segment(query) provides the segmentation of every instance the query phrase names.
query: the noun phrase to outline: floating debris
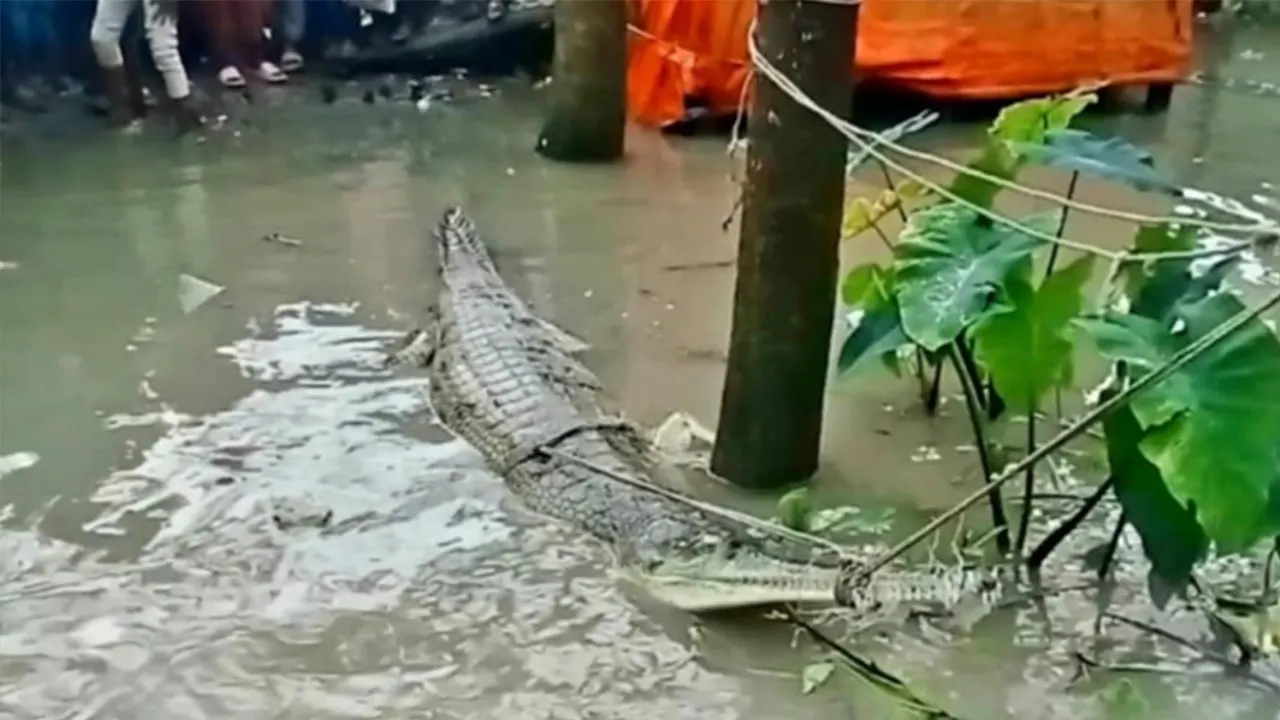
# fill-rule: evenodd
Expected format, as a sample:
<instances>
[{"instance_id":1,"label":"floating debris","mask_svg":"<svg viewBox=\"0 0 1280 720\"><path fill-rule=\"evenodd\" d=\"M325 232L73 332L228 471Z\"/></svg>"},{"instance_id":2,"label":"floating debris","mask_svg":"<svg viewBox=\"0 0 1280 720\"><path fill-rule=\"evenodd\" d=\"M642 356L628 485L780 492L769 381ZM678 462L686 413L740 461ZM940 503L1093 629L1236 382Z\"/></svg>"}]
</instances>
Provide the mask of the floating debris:
<instances>
[{"instance_id":1,"label":"floating debris","mask_svg":"<svg viewBox=\"0 0 1280 720\"><path fill-rule=\"evenodd\" d=\"M26 451L21 451L5 455L0 455L0 479L15 472L28 468L36 464L40 458L37 453Z\"/></svg>"},{"instance_id":2,"label":"floating debris","mask_svg":"<svg viewBox=\"0 0 1280 720\"><path fill-rule=\"evenodd\" d=\"M179 275L179 300L184 314L190 314L223 291L224 287L191 275L183 273Z\"/></svg>"},{"instance_id":3,"label":"floating debris","mask_svg":"<svg viewBox=\"0 0 1280 720\"><path fill-rule=\"evenodd\" d=\"M912 454L910 459L914 462L931 462L940 460L941 456L937 449L931 446L920 446Z\"/></svg>"},{"instance_id":4,"label":"floating debris","mask_svg":"<svg viewBox=\"0 0 1280 720\"><path fill-rule=\"evenodd\" d=\"M274 243L291 247L302 247L302 241L293 238L287 237L279 233L270 233L261 237L264 242Z\"/></svg>"},{"instance_id":5,"label":"floating debris","mask_svg":"<svg viewBox=\"0 0 1280 720\"><path fill-rule=\"evenodd\" d=\"M19 266L17 262L0 261L0 271L7 270L13 270L18 268Z\"/></svg>"}]
</instances>

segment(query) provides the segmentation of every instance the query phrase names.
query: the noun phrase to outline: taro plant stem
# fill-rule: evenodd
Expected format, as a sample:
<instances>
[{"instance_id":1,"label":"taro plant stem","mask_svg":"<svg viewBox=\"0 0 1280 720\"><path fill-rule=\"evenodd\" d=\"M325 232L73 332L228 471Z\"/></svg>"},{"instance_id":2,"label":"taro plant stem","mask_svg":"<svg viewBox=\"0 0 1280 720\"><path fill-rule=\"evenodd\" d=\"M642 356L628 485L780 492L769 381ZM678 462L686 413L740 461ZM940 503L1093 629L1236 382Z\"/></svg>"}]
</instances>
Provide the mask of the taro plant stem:
<instances>
[{"instance_id":1,"label":"taro plant stem","mask_svg":"<svg viewBox=\"0 0 1280 720\"><path fill-rule=\"evenodd\" d=\"M1274 594L1272 586L1274 578L1273 571L1275 562L1280 555L1280 535L1273 540L1273 546L1267 554L1264 567L1262 585L1262 594L1261 603L1266 606L1274 605Z\"/></svg>"},{"instance_id":2,"label":"taro plant stem","mask_svg":"<svg viewBox=\"0 0 1280 720\"><path fill-rule=\"evenodd\" d=\"M1105 581L1109 575L1113 565L1118 546L1128 521L1127 514L1124 510L1121 510L1112 535L1108 543L1107 548L1099 565L1097 572L1097 576L1100 581Z\"/></svg>"},{"instance_id":3,"label":"taro plant stem","mask_svg":"<svg viewBox=\"0 0 1280 720\"><path fill-rule=\"evenodd\" d=\"M1021 514L1015 546L1015 554L1017 558L1021 558L1026 545L1027 537L1034 506L1035 482L1035 461L1027 465L1025 473ZM1030 455L1035 452L1037 406L1036 399L1032 397L1027 416L1026 453Z\"/></svg>"},{"instance_id":4,"label":"taro plant stem","mask_svg":"<svg viewBox=\"0 0 1280 720\"><path fill-rule=\"evenodd\" d=\"M1038 570L1057 546L1079 527L1094 509L1111 490L1115 482L1115 476L1111 475L1084 501L1076 511L1065 519L1046 536L1030 554L1027 559L1027 566L1034 572Z\"/></svg>"},{"instance_id":5,"label":"taro plant stem","mask_svg":"<svg viewBox=\"0 0 1280 720\"><path fill-rule=\"evenodd\" d=\"M957 341L948 346L948 353L954 368L961 382L966 402L966 408L972 426L984 480L984 485L989 484L994 476L990 456L990 449L986 438L984 417L975 378L971 376L962 360ZM1010 550L1010 541L1007 522L999 488L994 486L988 493L988 498L992 520L997 532L996 538L997 548L1002 555L1007 555Z\"/></svg>"},{"instance_id":6,"label":"taro plant stem","mask_svg":"<svg viewBox=\"0 0 1280 720\"><path fill-rule=\"evenodd\" d=\"M1051 248L1045 271L1046 279L1053 273L1061 246L1056 243ZM1079 179L1079 171L1073 171L1068 182L1065 198L1068 202L1073 199ZM1064 235L1070 209L1070 205L1063 205L1062 214L1054 237L1060 238ZM1062 419L1062 394L1061 389L1055 387L1054 392L1056 417ZM1029 453L1032 448L1028 448Z\"/></svg>"},{"instance_id":7,"label":"taro plant stem","mask_svg":"<svg viewBox=\"0 0 1280 720\"><path fill-rule=\"evenodd\" d=\"M943 368L943 364L940 362L933 367L933 374L931 382L924 395L923 401L926 414L931 417L936 415L940 402L941 383Z\"/></svg>"}]
</instances>

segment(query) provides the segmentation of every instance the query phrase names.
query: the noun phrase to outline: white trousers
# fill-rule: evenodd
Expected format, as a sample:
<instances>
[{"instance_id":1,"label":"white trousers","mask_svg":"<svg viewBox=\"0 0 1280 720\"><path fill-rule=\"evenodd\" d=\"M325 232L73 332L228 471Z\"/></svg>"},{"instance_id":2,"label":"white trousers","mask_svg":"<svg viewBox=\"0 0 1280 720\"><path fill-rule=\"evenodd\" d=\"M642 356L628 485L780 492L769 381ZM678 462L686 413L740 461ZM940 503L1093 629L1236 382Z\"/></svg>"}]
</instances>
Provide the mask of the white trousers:
<instances>
[{"instance_id":1,"label":"white trousers","mask_svg":"<svg viewBox=\"0 0 1280 720\"><path fill-rule=\"evenodd\" d=\"M163 79L168 95L173 99L181 99L190 95L190 83L178 50L178 31L176 21L160 16L157 0L98 0L90 35L91 43L98 63L105 68L117 68L123 66L123 57L120 46L120 39L129 16L138 4L142 4L144 15L144 29L154 62Z\"/></svg>"}]
</instances>

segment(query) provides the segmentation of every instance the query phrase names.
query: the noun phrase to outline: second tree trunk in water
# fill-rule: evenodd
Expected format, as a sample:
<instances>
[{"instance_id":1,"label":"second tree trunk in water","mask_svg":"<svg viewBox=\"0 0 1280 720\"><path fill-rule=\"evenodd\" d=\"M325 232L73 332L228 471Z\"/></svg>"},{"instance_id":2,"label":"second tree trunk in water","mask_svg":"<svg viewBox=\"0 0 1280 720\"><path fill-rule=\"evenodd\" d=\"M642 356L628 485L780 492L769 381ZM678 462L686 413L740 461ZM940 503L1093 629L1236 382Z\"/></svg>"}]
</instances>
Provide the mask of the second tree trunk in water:
<instances>
[{"instance_id":1,"label":"second tree trunk in water","mask_svg":"<svg viewBox=\"0 0 1280 720\"><path fill-rule=\"evenodd\" d=\"M555 45L552 79L546 117L537 145L537 152L551 159L572 162L605 162L619 159L623 156L626 115L627 9L625 0L560 0L555 7Z\"/></svg>"}]
</instances>

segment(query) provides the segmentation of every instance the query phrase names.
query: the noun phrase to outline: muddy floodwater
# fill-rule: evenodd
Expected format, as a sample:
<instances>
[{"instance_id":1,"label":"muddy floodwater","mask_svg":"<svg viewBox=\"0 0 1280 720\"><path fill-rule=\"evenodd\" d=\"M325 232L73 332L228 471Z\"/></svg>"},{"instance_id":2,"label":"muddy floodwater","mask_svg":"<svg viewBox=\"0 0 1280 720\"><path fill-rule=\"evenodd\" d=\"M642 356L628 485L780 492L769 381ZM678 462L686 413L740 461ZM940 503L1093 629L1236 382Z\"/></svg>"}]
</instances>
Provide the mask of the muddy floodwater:
<instances>
[{"instance_id":1,"label":"muddy floodwater","mask_svg":"<svg viewBox=\"0 0 1280 720\"><path fill-rule=\"evenodd\" d=\"M592 343L586 359L630 416L649 424L678 409L714 424L727 342L736 232L720 230L735 195L723 138L682 139L635 131L624 166L584 168L552 165L532 154L540 95L525 82L467 83L422 113L410 103L363 103L356 87L331 106L298 89L238 109L229 127L200 145L55 131L5 139L0 175L0 717L17 719L360 718L735 719L904 717L876 691L844 678L804 695L798 674L818 652L784 625L750 614L698 619L658 607L611 578L609 554L584 536L525 515L472 450L438 427L426 403L422 377L380 369L384 348L417 323L430 292L428 230L447 205L460 202L476 217L510 280L540 311ZM1076 650L1107 654L1114 662L1178 664L1190 659L1178 646L1120 627L1094 640L1094 593L1075 591L997 612L963 635L913 623L859 635L853 645L967 720L1104 717L1097 693L1109 676L1074 683ZM821 496L858 505L870 517L868 542L886 542L972 490L978 473L964 414L953 399L934 420L923 417L912 384L872 370L832 386ZM1240 200L1248 211L1276 217L1280 50L1273 31L1244 31L1207 55L1211 78L1179 90L1169 115L1092 120L1155 151L1161 168L1183 183ZM1154 717L1276 719L1276 701L1206 663L1190 662L1185 673L1136 677ZM1160 613L1148 603L1136 538L1127 539L1114 608L1190 635L1204 632L1200 622ZM1065 586L1085 580L1077 555L1107 533L1114 507L1051 564L1052 583ZM944 126L911 141L963 158L981 125ZM302 503L332 511L336 530L275 527L273 512ZM1079 196L1092 204L1166 212L1173 207L1093 182ZM1097 480L1099 460L1085 447L1056 466L1063 493ZM1128 242L1127 225L1080 214L1067 233L1104 244ZM1264 259L1251 259L1234 282L1248 294L1275 281ZM706 489L714 499L767 513L774 501ZM849 264L884 255L869 236L845 248ZM866 167L857 178L870 192L879 176ZM1008 208L1026 212L1048 206L1025 200ZM1064 178L1031 174L1045 188Z\"/></svg>"}]
</instances>

